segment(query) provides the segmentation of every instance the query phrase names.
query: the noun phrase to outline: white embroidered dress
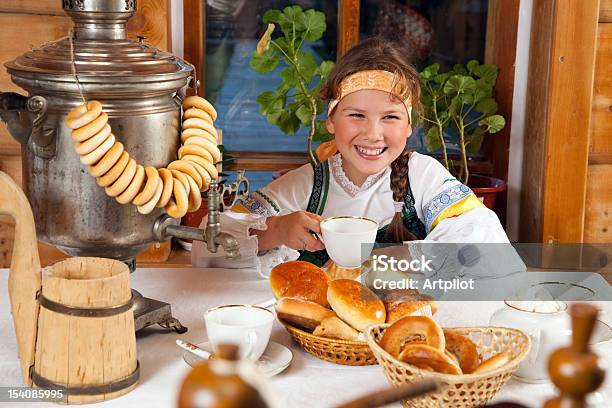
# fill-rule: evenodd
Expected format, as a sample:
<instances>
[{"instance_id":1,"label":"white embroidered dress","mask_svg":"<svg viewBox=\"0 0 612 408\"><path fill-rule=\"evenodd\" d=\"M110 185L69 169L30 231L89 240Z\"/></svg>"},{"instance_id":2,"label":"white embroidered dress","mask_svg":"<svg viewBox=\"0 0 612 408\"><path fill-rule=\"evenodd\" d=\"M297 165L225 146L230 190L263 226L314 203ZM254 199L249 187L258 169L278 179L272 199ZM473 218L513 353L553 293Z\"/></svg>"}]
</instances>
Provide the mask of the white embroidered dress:
<instances>
[{"instance_id":1,"label":"white embroidered dress","mask_svg":"<svg viewBox=\"0 0 612 408\"><path fill-rule=\"evenodd\" d=\"M234 236L240 244L241 257L236 260L226 259L224 250L220 247L216 254L210 253L203 242L194 242L192 250L192 264L199 267L252 268L264 277L268 276L271 268L280 263L298 258L299 252L284 246L259 254L257 237L248 233L250 229L266 230L266 217L287 214L307 208L313 187L314 173L311 165L307 164L284 175L260 190L251 193L248 200L241 204L249 213L228 211L221 214L220 221L222 230ZM508 239L495 213L483 206L471 209L463 214L435 222L440 214L473 193L458 181L435 159L415 152L409 159L409 180L418 217L426 227L427 236L424 241L459 243L508 243ZM323 218L346 215L363 216L373 219L382 227L389 224L394 215L394 208L390 180L391 168L386 168L378 174L369 176L361 187L355 186L344 174L340 153L329 158L330 173L328 190L321 215Z\"/></svg>"}]
</instances>

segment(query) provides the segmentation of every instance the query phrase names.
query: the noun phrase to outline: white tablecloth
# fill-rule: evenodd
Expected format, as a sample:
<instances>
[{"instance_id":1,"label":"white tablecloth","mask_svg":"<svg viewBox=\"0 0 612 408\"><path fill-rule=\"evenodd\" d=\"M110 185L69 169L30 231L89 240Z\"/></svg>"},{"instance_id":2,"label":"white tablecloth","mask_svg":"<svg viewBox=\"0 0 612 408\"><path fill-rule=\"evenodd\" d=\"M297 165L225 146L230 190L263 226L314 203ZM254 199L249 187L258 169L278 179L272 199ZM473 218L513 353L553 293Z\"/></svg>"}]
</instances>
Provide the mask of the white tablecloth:
<instances>
[{"instance_id":1,"label":"white tablecloth","mask_svg":"<svg viewBox=\"0 0 612 408\"><path fill-rule=\"evenodd\" d=\"M175 345L175 339L179 338L195 343L206 340L203 322L203 311L213 306L231 303L258 303L273 298L267 281L259 279L255 273L243 270L209 269L138 269L132 276L132 286L145 296L171 303L174 316L190 329L182 335L167 331L157 326L149 327L138 333L137 347L141 370L140 382L136 389L119 398L96 404L100 407L175 407L180 383L191 368L182 360L183 351ZM388 387L380 366L351 367L338 365L319 360L303 351L291 339L278 321L273 328L272 340L289 347L293 353L293 361L285 371L271 379L271 383L283 407L331 407L371 391ZM0 268L0 386L22 386L7 288L8 270ZM493 312L502 306L502 302L443 302L436 317L443 326L463 326L486 325ZM540 385L526 384L511 379L494 400L520 402L531 407L538 407L555 393L551 384ZM600 399L608 401L599 406L612 406L612 381L608 378L606 387L601 389ZM600 319L611 324L612 307L607 301ZM12 406L56 406L49 403L26 404L20 403Z\"/></svg>"}]
</instances>

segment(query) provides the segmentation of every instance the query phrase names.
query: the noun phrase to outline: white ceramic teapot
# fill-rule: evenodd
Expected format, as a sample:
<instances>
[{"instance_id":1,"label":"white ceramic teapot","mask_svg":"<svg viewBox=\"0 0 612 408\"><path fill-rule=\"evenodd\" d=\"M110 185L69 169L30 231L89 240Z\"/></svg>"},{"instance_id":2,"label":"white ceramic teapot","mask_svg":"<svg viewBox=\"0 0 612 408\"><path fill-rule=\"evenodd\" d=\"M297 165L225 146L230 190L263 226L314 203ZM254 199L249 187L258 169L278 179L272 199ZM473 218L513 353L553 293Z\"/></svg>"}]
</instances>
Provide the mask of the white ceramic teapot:
<instances>
[{"instance_id":1,"label":"white ceramic teapot","mask_svg":"<svg viewBox=\"0 0 612 408\"><path fill-rule=\"evenodd\" d=\"M554 301L517 302L505 301L504 307L495 312L490 319L490 324L494 326L515 328L523 331L530 336L532 345L528 357L520 364L519 368L515 373L517 379L527 382L544 382L548 381L547 363L550 355L555 349L565 346L570 343L571 335L570 317L567 313L567 303Z\"/></svg>"}]
</instances>

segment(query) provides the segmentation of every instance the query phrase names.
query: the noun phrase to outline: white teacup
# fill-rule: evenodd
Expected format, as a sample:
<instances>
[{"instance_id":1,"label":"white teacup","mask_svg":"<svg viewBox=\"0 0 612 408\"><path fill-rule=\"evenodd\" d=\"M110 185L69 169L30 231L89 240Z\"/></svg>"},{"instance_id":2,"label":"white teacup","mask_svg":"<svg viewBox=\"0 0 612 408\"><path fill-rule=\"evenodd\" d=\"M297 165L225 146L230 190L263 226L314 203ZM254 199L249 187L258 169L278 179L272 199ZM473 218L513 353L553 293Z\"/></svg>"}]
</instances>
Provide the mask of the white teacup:
<instances>
[{"instance_id":1,"label":"white teacup","mask_svg":"<svg viewBox=\"0 0 612 408\"><path fill-rule=\"evenodd\" d=\"M350 216L329 217L320 222L322 240L330 257L338 266L346 268L356 268L361 266L368 258L372 249L377 235L378 225L376 221L363 217Z\"/></svg>"},{"instance_id":2,"label":"white teacup","mask_svg":"<svg viewBox=\"0 0 612 408\"><path fill-rule=\"evenodd\" d=\"M207 310L204 317L207 333L213 352L217 352L219 344L233 344L239 346L239 358L256 360L264 353L270 338L274 317L273 313L269 310L259 306L249 305L223 305Z\"/></svg>"}]
</instances>

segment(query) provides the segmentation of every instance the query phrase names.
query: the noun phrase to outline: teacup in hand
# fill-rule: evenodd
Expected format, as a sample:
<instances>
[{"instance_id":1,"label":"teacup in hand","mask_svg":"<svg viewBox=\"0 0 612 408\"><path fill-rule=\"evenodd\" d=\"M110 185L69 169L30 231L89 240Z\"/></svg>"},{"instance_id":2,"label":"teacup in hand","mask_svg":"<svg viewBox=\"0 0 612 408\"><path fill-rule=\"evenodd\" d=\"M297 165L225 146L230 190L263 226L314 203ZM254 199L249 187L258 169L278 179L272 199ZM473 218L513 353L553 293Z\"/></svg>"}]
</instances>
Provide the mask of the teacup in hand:
<instances>
[{"instance_id":1,"label":"teacup in hand","mask_svg":"<svg viewBox=\"0 0 612 408\"><path fill-rule=\"evenodd\" d=\"M204 317L209 341L214 353L220 344L236 344L239 348L239 358L257 360L264 352L268 344L274 319L273 313L269 310L262 307L250 305L224 305L207 310Z\"/></svg>"},{"instance_id":2,"label":"teacup in hand","mask_svg":"<svg viewBox=\"0 0 612 408\"><path fill-rule=\"evenodd\" d=\"M339 266L346 268L356 268L361 266L368 258L372 250L375 241L378 228L378 222L364 217L345 216L325 218L320 224L322 238L328 254L333 261Z\"/></svg>"}]
</instances>

